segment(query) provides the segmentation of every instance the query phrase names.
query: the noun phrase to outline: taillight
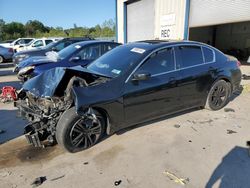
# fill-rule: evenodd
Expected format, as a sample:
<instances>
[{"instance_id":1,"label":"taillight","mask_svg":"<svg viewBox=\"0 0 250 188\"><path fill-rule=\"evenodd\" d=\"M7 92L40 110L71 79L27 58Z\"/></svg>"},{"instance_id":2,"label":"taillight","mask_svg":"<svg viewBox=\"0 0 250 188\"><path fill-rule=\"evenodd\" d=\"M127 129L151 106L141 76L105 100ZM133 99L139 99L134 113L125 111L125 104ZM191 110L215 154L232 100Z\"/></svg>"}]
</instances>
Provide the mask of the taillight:
<instances>
[{"instance_id":1,"label":"taillight","mask_svg":"<svg viewBox=\"0 0 250 188\"><path fill-rule=\"evenodd\" d=\"M9 48L8 51L12 53L14 52L13 48Z\"/></svg>"},{"instance_id":2,"label":"taillight","mask_svg":"<svg viewBox=\"0 0 250 188\"><path fill-rule=\"evenodd\" d=\"M241 65L240 61L238 59L237 61L237 66L240 67Z\"/></svg>"}]
</instances>

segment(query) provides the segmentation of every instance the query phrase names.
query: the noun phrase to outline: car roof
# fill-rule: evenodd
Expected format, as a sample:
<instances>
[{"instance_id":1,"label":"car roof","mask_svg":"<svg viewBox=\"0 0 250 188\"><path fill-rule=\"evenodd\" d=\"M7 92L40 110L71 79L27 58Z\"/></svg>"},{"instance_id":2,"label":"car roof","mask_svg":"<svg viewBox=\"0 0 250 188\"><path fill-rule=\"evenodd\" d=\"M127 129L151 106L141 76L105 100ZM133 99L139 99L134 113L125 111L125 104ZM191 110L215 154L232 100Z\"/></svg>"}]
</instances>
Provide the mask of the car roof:
<instances>
[{"instance_id":1,"label":"car roof","mask_svg":"<svg viewBox=\"0 0 250 188\"><path fill-rule=\"evenodd\" d=\"M78 40L76 41L81 40L94 40L94 38L86 37L67 37L62 39L63 40Z\"/></svg>"},{"instance_id":2,"label":"car roof","mask_svg":"<svg viewBox=\"0 0 250 188\"><path fill-rule=\"evenodd\" d=\"M153 50L158 48L170 46L175 45L185 44L196 45L207 45L205 44L200 42L184 40L167 40L169 41L163 40L142 40L144 41L140 41L128 43L125 45L132 47L137 47L142 48L146 50Z\"/></svg>"},{"instance_id":3,"label":"car roof","mask_svg":"<svg viewBox=\"0 0 250 188\"><path fill-rule=\"evenodd\" d=\"M83 46L91 44L95 44L108 43L118 44L118 43L111 41L107 41L93 40L87 40L85 41L78 42L76 43L71 44L74 45L78 45Z\"/></svg>"}]
</instances>

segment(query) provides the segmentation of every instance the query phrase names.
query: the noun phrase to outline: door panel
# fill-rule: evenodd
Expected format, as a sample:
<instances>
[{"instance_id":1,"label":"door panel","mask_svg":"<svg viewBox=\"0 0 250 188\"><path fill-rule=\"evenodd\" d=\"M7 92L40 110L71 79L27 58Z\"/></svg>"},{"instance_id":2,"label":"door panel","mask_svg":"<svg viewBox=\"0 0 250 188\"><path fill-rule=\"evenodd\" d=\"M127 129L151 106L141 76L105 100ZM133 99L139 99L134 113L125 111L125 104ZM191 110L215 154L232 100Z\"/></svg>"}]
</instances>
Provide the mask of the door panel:
<instances>
[{"instance_id":1,"label":"door panel","mask_svg":"<svg viewBox=\"0 0 250 188\"><path fill-rule=\"evenodd\" d=\"M135 73L136 74L144 73L151 74L151 77L146 80L134 81L132 79L128 81L125 85L124 106L125 112L125 116L128 123L139 122L144 121L155 117L161 115L175 111L178 105L179 90L177 86L179 79L179 73L175 69L175 63L174 52L173 48L165 48L167 49L162 49L152 54L139 68Z\"/></svg>"},{"instance_id":2,"label":"door panel","mask_svg":"<svg viewBox=\"0 0 250 188\"><path fill-rule=\"evenodd\" d=\"M145 121L143 120L149 119L165 114L170 113L178 109L178 99L179 91L177 85L178 80L179 76L178 77L178 72L174 71L174 72L169 73L159 76L152 77L148 80L142 81L129 81L125 86L126 93L124 97L125 119L127 120L127 123L131 123Z\"/></svg>"},{"instance_id":3,"label":"door panel","mask_svg":"<svg viewBox=\"0 0 250 188\"><path fill-rule=\"evenodd\" d=\"M201 48L198 46L194 46L190 45L192 46L180 46L175 48L175 50L177 54L177 66L179 69L180 77L181 77L178 87L179 85L180 91L180 103L182 107L182 109L186 109L202 105L203 102L206 95L206 90L208 83L210 83L212 78L210 73L209 70L209 64L205 64L204 61L202 54Z\"/></svg>"}]
</instances>

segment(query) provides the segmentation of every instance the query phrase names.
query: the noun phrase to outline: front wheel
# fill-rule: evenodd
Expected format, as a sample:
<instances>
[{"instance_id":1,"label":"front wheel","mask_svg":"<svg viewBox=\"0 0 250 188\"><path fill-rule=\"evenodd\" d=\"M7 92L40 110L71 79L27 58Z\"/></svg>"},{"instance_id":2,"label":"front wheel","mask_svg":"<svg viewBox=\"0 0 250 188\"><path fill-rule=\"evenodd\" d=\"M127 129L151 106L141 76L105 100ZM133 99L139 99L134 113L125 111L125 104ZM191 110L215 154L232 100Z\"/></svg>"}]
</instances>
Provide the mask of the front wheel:
<instances>
[{"instance_id":1,"label":"front wheel","mask_svg":"<svg viewBox=\"0 0 250 188\"><path fill-rule=\"evenodd\" d=\"M231 94L231 89L230 84L223 80L220 80L215 83L214 84L210 90L208 94L206 103L205 108L211 110L219 110L225 106L229 101L229 98Z\"/></svg>"},{"instance_id":2,"label":"front wheel","mask_svg":"<svg viewBox=\"0 0 250 188\"><path fill-rule=\"evenodd\" d=\"M72 153L87 149L91 147L97 143L103 135L104 134L105 122L104 118L101 114L94 110L93 111L93 116L89 115L82 117L76 114L76 111L74 107L64 112L59 121L56 128L56 139L59 145L69 152L73 152Z\"/></svg>"}]
</instances>

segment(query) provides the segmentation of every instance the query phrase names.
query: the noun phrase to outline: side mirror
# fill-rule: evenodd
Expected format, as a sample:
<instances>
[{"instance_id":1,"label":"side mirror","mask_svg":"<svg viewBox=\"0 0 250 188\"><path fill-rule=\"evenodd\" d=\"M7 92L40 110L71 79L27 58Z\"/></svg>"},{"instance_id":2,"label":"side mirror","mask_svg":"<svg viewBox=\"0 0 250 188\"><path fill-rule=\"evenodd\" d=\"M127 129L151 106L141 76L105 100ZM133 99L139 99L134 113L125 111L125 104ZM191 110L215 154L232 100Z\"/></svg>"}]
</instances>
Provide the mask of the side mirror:
<instances>
[{"instance_id":1,"label":"side mirror","mask_svg":"<svg viewBox=\"0 0 250 188\"><path fill-rule=\"evenodd\" d=\"M78 56L74 56L76 57L73 57L69 60L72 62L76 62L80 60L81 58Z\"/></svg>"},{"instance_id":2,"label":"side mirror","mask_svg":"<svg viewBox=\"0 0 250 188\"><path fill-rule=\"evenodd\" d=\"M147 72L143 73L136 73L133 75L133 79L131 80L136 81L148 80L151 76L151 74Z\"/></svg>"}]
</instances>

